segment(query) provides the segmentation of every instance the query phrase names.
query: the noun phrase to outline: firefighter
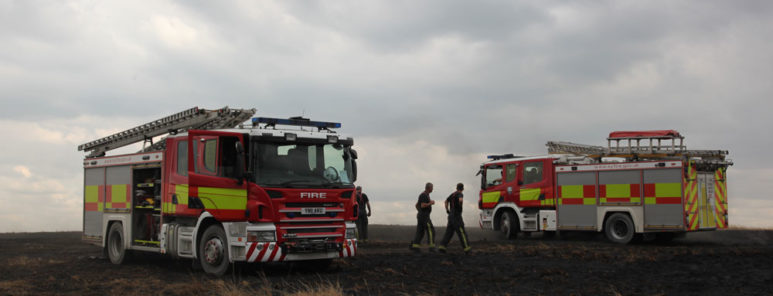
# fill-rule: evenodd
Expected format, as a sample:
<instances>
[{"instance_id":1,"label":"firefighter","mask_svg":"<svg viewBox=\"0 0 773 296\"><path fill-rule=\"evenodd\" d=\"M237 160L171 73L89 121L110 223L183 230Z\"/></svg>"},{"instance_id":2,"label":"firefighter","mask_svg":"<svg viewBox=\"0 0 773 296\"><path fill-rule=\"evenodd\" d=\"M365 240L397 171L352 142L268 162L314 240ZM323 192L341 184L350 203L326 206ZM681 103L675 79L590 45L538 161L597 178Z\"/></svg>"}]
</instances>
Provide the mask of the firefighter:
<instances>
[{"instance_id":1,"label":"firefighter","mask_svg":"<svg viewBox=\"0 0 773 296\"><path fill-rule=\"evenodd\" d=\"M446 253L446 248L452 237L455 231L458 236L463 249L465 253L469 253L471 249L464 227L464 223L462 217L463 194L464 186L461 182L456 185L456 191L449 195L445 202L445 208L448 215L448 222L445 234L438 248L440 252Z\"/></svg>"},{"instance_id":2,"label":"firefighter","mask_svg":"<svg viewBox=\"0 0 773 296\"><path fill-rule=\"evenodd\" d=\"M432 207L436 202L430 198L430 194L433 190L433 184L429 182L425 184L425 189L419 196L416 204L417 214L417 223L416 234L410 246L410 250L418 251L421 246L421 242L425 232L427 232L430 251L435 251L435 232L434 227L430 218Z\"/></svg>"},{"instance_id":3,"label":"firefighter","mask_svg":"<svg viewBox=\"0 0 773 296\"><path fill-rule=\"evenodd\" d=\"M356 223L358 235L358 240L361 240L362 243L367 242L368 236L368 218L371 214L371 209L368 198L366 194L362 193L362 187L357 185L356 190L356 199L359 205L358 210L358 217ZM367 212L365 211L367 206Z\"/></svg>"}]
</instances>

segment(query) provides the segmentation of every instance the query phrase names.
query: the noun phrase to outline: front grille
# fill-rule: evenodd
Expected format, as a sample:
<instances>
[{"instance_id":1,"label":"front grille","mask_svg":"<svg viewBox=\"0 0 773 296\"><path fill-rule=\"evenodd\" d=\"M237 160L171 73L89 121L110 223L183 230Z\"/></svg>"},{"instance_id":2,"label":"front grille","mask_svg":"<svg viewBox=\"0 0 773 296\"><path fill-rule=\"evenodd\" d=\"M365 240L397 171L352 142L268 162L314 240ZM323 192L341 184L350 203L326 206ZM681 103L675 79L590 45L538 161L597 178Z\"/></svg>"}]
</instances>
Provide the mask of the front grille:
<instances>
[{"instance_id":1,"label":"front grille","mask_svg":"<svg viewBox=\"0 0 773 296\"><path fill-rule=\"evenodd\" d=\"M340 207L340 203L329 202L323 203L301 202L295 202L293 203L285 203L285 207L292 208L317 207Z\"/></svg>"},{"instance_id":2,"label":"front grille","mask_svg":"<svg viewBox=\"0 0 773 296\"><path fill-rule=\"evenodd\" d=\"M335 228L314 228L294 229L287 229L287 233L294 234L318 233L327 233L336 232L338 228L333 227Z\"/></svg>"}]
</instances>

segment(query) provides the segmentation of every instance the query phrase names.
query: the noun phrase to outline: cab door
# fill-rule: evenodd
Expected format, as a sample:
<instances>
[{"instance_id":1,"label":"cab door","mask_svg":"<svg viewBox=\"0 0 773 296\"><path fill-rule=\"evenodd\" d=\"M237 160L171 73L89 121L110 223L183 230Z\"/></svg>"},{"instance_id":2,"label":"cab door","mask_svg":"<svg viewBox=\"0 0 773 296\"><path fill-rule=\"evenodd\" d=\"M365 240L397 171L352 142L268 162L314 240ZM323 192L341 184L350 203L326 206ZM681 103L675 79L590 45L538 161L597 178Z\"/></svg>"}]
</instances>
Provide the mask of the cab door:
<instances>
[{"instance_id":1,"label":"cab door","mask_svg":"<svg viewBox=\"0 0 773 296\"><path fill-rule=\"evenodd\" d=\"M516 199L520 201L519 205L523 207L530 207L553 206L555 201L549 193L550 189L550 185L547 176L550 174L545 171L550 168L545 164L544 158L539 160L523 161L518 170L520 173L517 184L519 185L518 191L515 193L519 196Z\"/></svg>"},{"instance_id":2,"label":"cab door","mask_svg":"<svg viewBox=\"0 0 773 296\"><path fill-rule=\"evenodd\" d=\"M492 209L500 202L504 201L506 194L505 187L503 181L505 178L502 164L490 164L483 167L483 174L481 180L481 198L480 209Z\"/></svg>"},{"instance_id":3,"label":"cab door","mask_svg":"<svg viewBox=\"0 0 773 296\"><path fill-rule=\"evenodd\" d=\"M188 208L199 208L211 213L218 221L237 221L246 219L247 191L248 186L244 179L245 173L245 146L244 135L239 133L191 130L188 136L188 163L193 165L188 165L189 185Z\"/></svg>"}]
</instances>

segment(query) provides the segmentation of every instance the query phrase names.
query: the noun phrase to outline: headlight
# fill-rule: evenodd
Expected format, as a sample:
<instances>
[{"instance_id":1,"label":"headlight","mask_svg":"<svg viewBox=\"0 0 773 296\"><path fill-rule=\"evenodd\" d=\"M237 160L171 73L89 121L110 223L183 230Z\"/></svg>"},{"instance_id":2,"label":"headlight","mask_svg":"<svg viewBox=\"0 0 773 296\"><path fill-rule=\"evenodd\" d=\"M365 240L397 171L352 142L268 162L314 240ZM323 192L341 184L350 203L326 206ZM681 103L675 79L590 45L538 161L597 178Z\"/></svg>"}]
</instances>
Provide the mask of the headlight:
<instances>
[{"instance_id":1,"label":"headlight","mask_svg":"<svg viewBox=\"0 0 773 296\"><path fill-rule=\"evenodd\" d=\"M247 241L250 242L271 242L276 241L276 236L274 231L249 231L247 234Z\"/></svg>"},{"instance_id":2,"label":"headlight","mask_svg":"<svg viewBox=\"0 0 773 296\"><path fill-rule=\"evenodd\" d=\"M345 238L347 239L351 239L355 238L355 229L353 228L347 228L345 234Z\"/></svg>"}]
</instances>

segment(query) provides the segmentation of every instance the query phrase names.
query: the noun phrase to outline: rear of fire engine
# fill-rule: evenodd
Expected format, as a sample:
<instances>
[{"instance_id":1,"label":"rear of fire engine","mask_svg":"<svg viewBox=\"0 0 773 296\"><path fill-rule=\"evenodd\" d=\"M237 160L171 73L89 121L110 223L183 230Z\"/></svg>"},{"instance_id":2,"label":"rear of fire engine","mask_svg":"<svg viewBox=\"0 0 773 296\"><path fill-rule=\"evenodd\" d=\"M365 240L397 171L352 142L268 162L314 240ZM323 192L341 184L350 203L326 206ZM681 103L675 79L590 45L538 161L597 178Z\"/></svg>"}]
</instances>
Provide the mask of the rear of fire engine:
<instances>
[{"instance_id":1,"label":"rear of fire engine","mask_svg":"<svg viewBox=\"0 0 773 296\"><path fill-rule=\"evenodd\" d=\"M226 109L206 110L195 108L104 138L80 146L78 150L93 151L84 162L84 239L103 246L107 256L113 263L122 264L128 252L143 251L166 254L173 257L194 259L208 274L223 275L233 262L249 262L309 261L324 268L332 259L353 256L358 245L354 236L356 208L353 183L356 179L356 151L351 148L354 140L334 132L339 123L313 121L302 118L281 119L267 118L253 118L251 128L241 127L241 123L254 114L254 109ZM148 141L150 145L138 153L105 157L104 152L135 141ZM170 134L156 144L147 140L164 133Z\"/></svg>"},{"instance_id":2,"label":"rear of fire engine","mask_svg":"<svg viewBox=\"0 0 773 296\"><path fill-rule=\"evenodd\" d=\"M550 156L521 157L510 154L489 156L492 160L482 164L480 172L482 176L479 204L482 229L500 230L507 238L514 238L520 233L544 232L544 236L553 236L556 232L581 231L603 232L610 241L624 244L636 239L645 240L654 239L666 241L690 232L728 228L726 170L733 162L726 160L727 150L688 150L683 144L684 137L674 130L657 131L627 131L610 133L607 147L594 146L564 142L548 142Z\"/></svg>"}]
</instances>

